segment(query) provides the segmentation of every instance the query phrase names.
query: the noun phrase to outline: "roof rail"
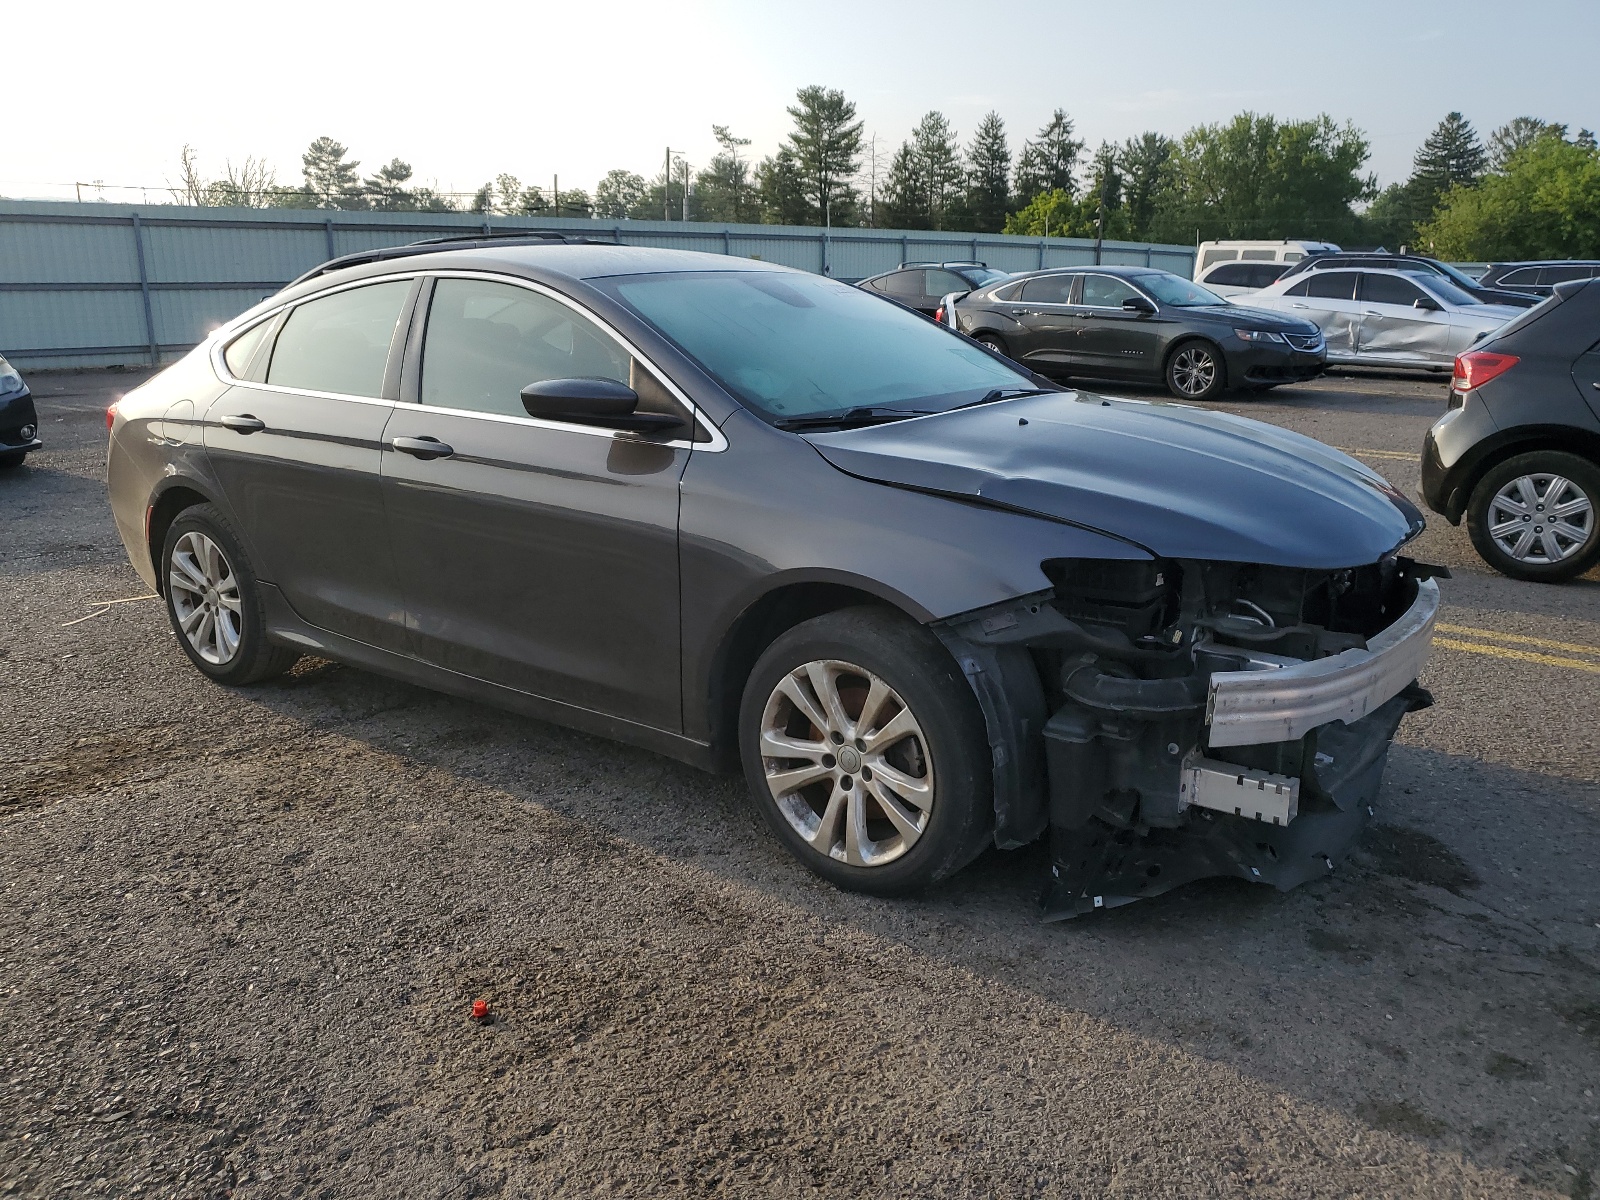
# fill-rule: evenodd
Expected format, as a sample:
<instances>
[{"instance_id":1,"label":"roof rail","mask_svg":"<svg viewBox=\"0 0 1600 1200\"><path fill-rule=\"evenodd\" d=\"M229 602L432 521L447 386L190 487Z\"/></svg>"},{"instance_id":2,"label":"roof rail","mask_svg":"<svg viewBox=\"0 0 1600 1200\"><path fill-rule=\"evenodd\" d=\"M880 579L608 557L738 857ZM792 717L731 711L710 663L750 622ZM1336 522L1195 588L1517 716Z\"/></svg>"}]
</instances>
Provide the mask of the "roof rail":
<instances>
[{"instance_id":1,"label":"roof rail","mask_svg":"<svg viewBox=\"0 0 1600 1200\"><path fill-rule=\"evenodd\" d=\"M352 253L328 260L292 281L287 286L291 287L329 272L368 263L450 249L465 249L510 243L549 244L612 245L619 243L590 237L538 230L504 230L445 236L405 244Z\"/></svg>"},{"instance_id":2,"label":"roof rail","mask_svg":"<svg viewBox=\"0 0 1600 1200\"><path fill-rule=\"evenodd\" d=\"M944 268L964 266L987 268L988 263L977 260L948 260L944 261L902 261L896 269L927 267Z\"/></svg>"}]
</instances>

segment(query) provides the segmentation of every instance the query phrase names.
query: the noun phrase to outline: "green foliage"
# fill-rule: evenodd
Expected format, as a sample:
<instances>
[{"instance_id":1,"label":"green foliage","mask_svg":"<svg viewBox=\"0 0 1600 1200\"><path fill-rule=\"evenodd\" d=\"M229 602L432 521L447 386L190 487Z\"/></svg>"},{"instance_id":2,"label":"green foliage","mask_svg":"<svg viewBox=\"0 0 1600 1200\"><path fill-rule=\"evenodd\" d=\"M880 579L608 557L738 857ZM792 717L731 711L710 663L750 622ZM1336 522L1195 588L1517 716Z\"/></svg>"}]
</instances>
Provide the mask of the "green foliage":
<instances>
[{"instance_id":1,"label":"green foliage","mask_svg":"<svg viewBox=\"0 0 1600 1200\"><path fill-rule=\"evenodd\" d=\"M1420 230L1421 244L1438 257L1462 261L1509 260L1600 256L1600 151L1593 145L1566 141L1556 127L1547 127L1545 132L1509 155L1498 173L1487 176L1477 187L1456 187L1446 194L1434 219Z\"/></svg>"},{"instance_id":2,"label":"green foliage","mask_svg":"<svg viewBox=\"0 0 1600 1200\"><path fill-rule=\"evenodd\" d=\"M646 197L648 189L643 177L635 173L620 169L614 169L609 171L596 186L593 209L595 217L615 220L633 216Z\"/></svg>"},{"instance_id":3,"label":"green foliage","mask_svg":"<svg viewBox=\"0 0 1600 1200\"><path fill-rule=\"evenodd\" d=\"M1010 184L1011 158L1003 121L996 112L990 111L980 123L967 150L968 172L964 210L971 230L984 233L995 233L1003 229L1011 199Z\"/></svg>"},{"instance_id":4,"label":"green foliage","mask_svg":"<svg viewBox=\"0 0 1600 1200\"><path fill-rule=\"evenodd\" d=\"M738 223L751 222L757 218L759 199L751 176L750 161L741 156L741 150L750 144L751 139L735 137L727 126L713 125L712 130L721 150L706 168L696 175L694 190L700 219Z\"/></svg>"},{"instance_id":5,"label":"green foliage","mask_svg":"<svg viewBox=\"0 0 1600 1200\"><path fill-rule=\"evenodd\" d=\"M883 211L891 227L936 230L970 227L966 201L966 173L957 136L944 114L930 110L892 159L884 187Z\"/></svg>"},{"instance_id":6,"label":"green foliage","mask_svg":"<svg viewBox=\"0 0 1600 1200\"><path fill-rule=\"evenodd\" d=\"M1471 124L1458 112L1450 112L1424 142L1414 157L1412 179L1436 198L1455 186L1475 184L1485 172L1489 158Z\"/></svg>"},{"instance_id":7,"label":"green foliage","mask_svg":"<svg viewBox=\"0 0 1600 1200\"><path fill-rule=\"evenodd\" d=\"M317 207L335 209L365 208L365 200L357 172L359 162L346 159L347 147L324 135L315 139L301 158L305 184L305 193L315 198Z\"/></svg>"},{"instance_id":8,"label":"green foliage","mask_svg":"<svg viewBox=\"0 0 1600 1200\"><path fill-rule=\"evenodd\" d=\"M1146 132L1139 137L1125 142L1119 152L1119 162L1123 177L1123 201L1131 239L1146 240L1158 205L1172 185L1172 161L1176 146L1172 140L1157 132Z\"/></svg>"},{"instance_id":9,"label":"green foliage","mask_svg":"<svg viewBox=\"0 0 1600 1200\"><path fill-rule=\"evenodd\" d=\"M1075 169L1086 143L1074 137L1074 124L1064 109L1058 108L1036 138L1025 143L1017 164L1015 182L1018 203L1025 206L1042 193L1060 190L1070 196L1076 193Z\"/></svg>"},{"instance_id":10,"label":"green foliage","mask_svg":"<svg viewBox=\"0 0 1600 1200\"><path fill-rule=\"evenodd\" d=\"M761 218L764 223L794 225L809 223L813 210L806 194L799 168L791 151L784 147L776 155L763 160L757 170L757 185L761 209Z\"/></svg>"},{"instance_id":11,"label":"green foliage","mask_svg":"<svg viewBox=\"0 0 1600 1200\"><path fill-rule=\"evenodd\" d=\"M1003 232L1015 235L1086 238L1095 238L1100 207L1097 196L1091 194L1078 199L1064 190L1057 189L1037 195L1027 206L1007 218ZM1107 209L1103 237L1109 240L1127 240L1132 234L1126 208L1116 207Z\"/></svg>"},{"instance_id":12,"label":"green foliage","mask_svg":"<svg viewBox=\"0 0 1600 1200\"><path fill-rule=\"evenodd\" d=\"M790 184L789 171L805 202L804 220L792 223L820 225L827 220L836 225L854 223L857 196L852 182L859 169L863 124L856 119L856 107L839 91L813 85L799 89L796 104L786 109L795 125L779 153L788 157L780 167L776 159L765 160L783 173L785 188ZM795 213L786 199L778 208Z\"/></svg>"},{"instance_id":13,"label":"green foliage","mask_svg":"<svg viewBox=\"0 0 1600 1200\"><path fill-rule=\"evenodd\" d=\"M1308 237L1348 241L1360 225L1351 205L1375 195L1375 181L1360 173L1370 151L1365 137L1350 124L1338 125L1326 114L1309 121L1279 122L1275 117L1246 112L1227 123L1200 126L1187 132L1172 157L1171 185L1156 208L1149 233L1159 240L1174 242L1245 237L1267 238Z\"/></svg>"},{"instance_id":14,"label":"green foliage","mask_svg":"<svg viewBox=\"0 0 1600 1200\"><path fill-rule=\"evenodd\" d=\"M1532 145L1548 133L1565 139L1567 128L1565 124L1554 124L1529 116L1518 116L1494 131L1490 136L1488 153L1490 168L1497 172L1504 172L1514 155Z\"/></svg>"},{"instance_id":15,"label":"green foliage","mask_svg":"<svg viewBox=\"0 0 1600 1200\"><path fill-rule=\"evenodd\" d=\"M380 211L405 211L415 209L413 192L405 186L412 176L412 166L396 158L365 180L362 186L367 201L371 208Z\"/></svg>"}]
</instances>

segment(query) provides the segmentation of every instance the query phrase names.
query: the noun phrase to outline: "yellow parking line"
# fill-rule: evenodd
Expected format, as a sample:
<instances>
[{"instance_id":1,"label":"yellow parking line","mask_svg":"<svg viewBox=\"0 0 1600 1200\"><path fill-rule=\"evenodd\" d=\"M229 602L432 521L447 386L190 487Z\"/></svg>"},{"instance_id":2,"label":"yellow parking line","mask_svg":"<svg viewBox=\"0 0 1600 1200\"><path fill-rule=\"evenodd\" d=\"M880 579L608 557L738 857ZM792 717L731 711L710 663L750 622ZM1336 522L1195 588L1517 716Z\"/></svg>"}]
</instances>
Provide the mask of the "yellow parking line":
<instances>
[{"instance_id":1,"label":"yellow parking line","mask_svg":"<svg viewBox=\"0 0 1600 1200\"><path fill-rule=\"evenodd\" d=\"M1512 634L1461 625L1439 622L1435 627L1438 631L1470 635L1474 637L1542 647L1548 649L1567 651L1582 654L1600 656L1600 646L1593 646L1555 641L1529 636Z\"/></svg>"},{"instance_id":2,"label":"yellow parking line","mask_svg":"<svg viewBox=\"0 0 1600 1200\"><path fill-rule=\"evenodd\" d=\"M1417 452L1403 452L1371 449L1340 447L1333 447L1343 453L1355 456L1404 461L1417 461L1420 456Z\"/></svg>"},{"instance_id":3,"label":"yellow parking line","mask_svg":"<svg viewBox=\"0 0 1600 1200\"><path fill-rule=\"evenodd\" d=\"M1600 674L1600 664L1577 659L1544 654L1504 647L1464 642L1449 638L1434 638L1434 645L1469 653L1474 653L1511 660L1575 669L1586 672Z\"/></svg>"}]
</instances>

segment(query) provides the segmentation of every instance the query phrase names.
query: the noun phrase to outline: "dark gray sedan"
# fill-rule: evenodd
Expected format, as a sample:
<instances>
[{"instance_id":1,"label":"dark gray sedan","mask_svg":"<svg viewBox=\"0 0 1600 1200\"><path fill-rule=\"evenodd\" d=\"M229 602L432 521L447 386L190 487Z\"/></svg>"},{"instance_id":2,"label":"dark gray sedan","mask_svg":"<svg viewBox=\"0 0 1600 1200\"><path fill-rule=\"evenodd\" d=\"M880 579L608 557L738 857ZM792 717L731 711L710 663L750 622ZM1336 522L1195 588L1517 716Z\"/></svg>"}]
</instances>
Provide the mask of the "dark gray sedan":
<instances>
[{"instance_id":1,"label":"dark gray sedan","mask_svg":"<svg viewBox=\"0 0 1600 1200\"><path fill-rule=\"evenodd\" d=\"M109 462L111 505L133 566L164 598L178 644L203 674L228 686L267 681L309 653L640 745L710 769L741 763L761 813L797 858L837 885L891 895L948 877L988 846L1017 847L1052 830L1048 915L1073 916L1217 873L1287 887L1327 873L1372 813L1387 747L1405 713L1428 701L1414 683L1431 641L1438 586L1401 551L1422 527L1418 510L1368 468L1312 440L1228 415L1068 392L916 314L829 279L733 258L608 245L484 242L380 251L333 262L242 316L114 407Z\"/></svg>"}]
</instances>

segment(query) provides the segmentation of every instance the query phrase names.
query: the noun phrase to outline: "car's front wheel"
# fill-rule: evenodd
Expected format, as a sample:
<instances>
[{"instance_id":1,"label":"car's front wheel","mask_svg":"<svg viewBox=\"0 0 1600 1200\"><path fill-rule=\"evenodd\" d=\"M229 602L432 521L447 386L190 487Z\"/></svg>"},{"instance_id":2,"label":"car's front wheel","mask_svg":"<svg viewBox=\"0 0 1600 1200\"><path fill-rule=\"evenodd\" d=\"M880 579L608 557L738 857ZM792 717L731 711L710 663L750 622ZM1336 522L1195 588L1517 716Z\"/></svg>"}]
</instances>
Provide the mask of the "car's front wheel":
<instances>
[{"instance_id":1,"label":"car's front wheel","mask_svg":"<svg viewBox=\"0 0 1600 1200\"><path fill-rule=\"evenodd\" d=\"M1221 353L1215 346L1201 340L1190 340L1179 345L1168 358L1165 376L1168 389L1178 399L1193 401L1211 400L1221 394L1227 386L1226 369Z\"/></svg>"},{"instance_id":2,"label":"car's front wheel","mask_svg":"<svg viewBox=\"0 0 1600 1200\"><path fill-rule=\"evenodd\" d=\"M1509 577L1527 581L1563 582L1587 571L1600 556L1600 468L1584 458L1558 451L1536 451L1511 458L1488 472L1474 489L1466 511L1467 527L1475 547L1488 564Z\"/></svg>"},{"instance_id":3,"label":"car's front wheel","mask_svg":"<svg viewBox=\"0 0 1600 1200\"><path fill-rule=\"evenodd\" d=\"M792 853L814 872L843 888L881 895L905 894L945 879L975 858L989 840L993 802L989 755L981 711L956 662L932 634L901 615L872 607L834 612L800 624L779 637L760 658L747 683L740 712L739 739L747 779L763 816Z\"/></svg>"},{"instance_id":4,"label":"car's front wheel","mask_svg":"<svg viewBox=\"0 0 1600 1200\"><path fill-rule=\"evenodd\" d=\"M203 674L224 685L244 685L282 674L300 658L298 652L270 643L266 636L262 602L256 576L240 539L219 509L209 503L183 510L166 533L161 558L164 594L170 622L186 655Z\"/></svg>"},{"instance_id":5,"label":"car's front wheel","mask_svg":"<svg viewBox=\"0 0 1600 1200\"><path fill-rule=\"evenodd\" d=\"M0 470L17 468L23 465L27 455L27 451L14 451L12 452L0 453Z\"/></svg>"}]
</instances>

